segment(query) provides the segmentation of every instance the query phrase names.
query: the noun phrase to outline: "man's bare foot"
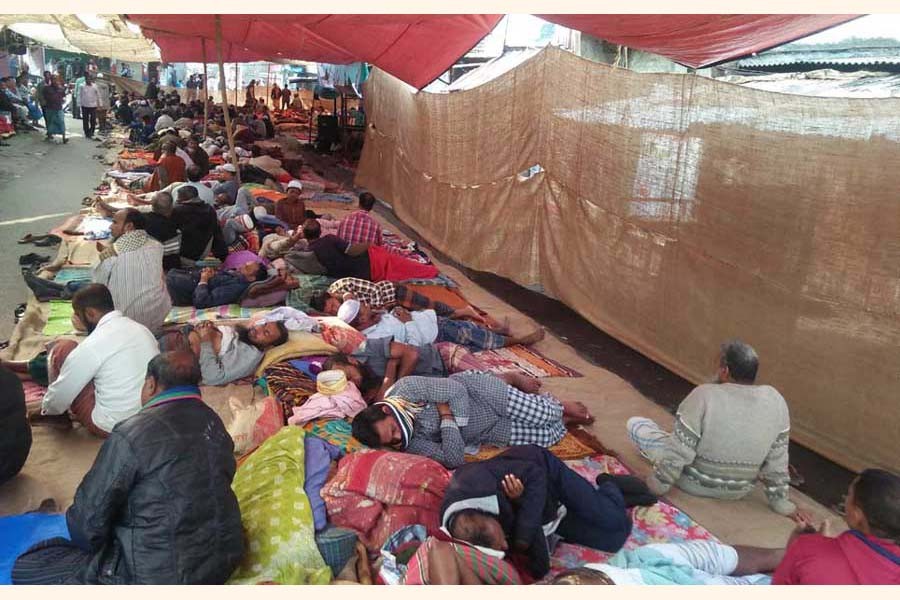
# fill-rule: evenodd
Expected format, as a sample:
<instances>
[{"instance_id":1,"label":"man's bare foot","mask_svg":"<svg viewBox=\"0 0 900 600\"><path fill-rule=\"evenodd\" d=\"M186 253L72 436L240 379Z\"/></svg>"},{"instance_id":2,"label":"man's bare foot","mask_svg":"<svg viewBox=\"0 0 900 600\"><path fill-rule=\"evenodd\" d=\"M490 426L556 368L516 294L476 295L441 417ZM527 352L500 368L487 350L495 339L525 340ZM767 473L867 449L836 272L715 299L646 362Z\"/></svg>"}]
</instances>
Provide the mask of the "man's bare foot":
<instances>
[{"instance_id":1,"label":"man's bare foot","mask_svg":"<svg viewBox=\"0 0 900 600\"><path fill-rule=\"evenodd\" d=\"M538 393L543 384L538 379L527 376L520 373L511 372L509 373L505 373L500 377L510 385L526 393L531 394Z\"/></svg>"},{"instance_id":2,"label":"man's bare foot","mask_svg":"<svg viewBox=\"0 0 900 600\"><path fill-rule=\"evenodd\" d=\"M545 331L542 327L538 327L535 331L530 334L517 338L513 337L509 337L510 345L514 345L518 344L526 346L537 343L544 339L545 335Z\"/></svg>"},{"instance_id":3,"label":"man's bare foot","mask_svg":"<svg viewBox=\"0 0 900 600\"><path fill-rule=\"evenodd\" d=\"M590 413L585 405L578 401L560 401L563 407L564 412L563 414L569 423L576 424L585 424L585 425L593 423L595 419Z\"/></svg>"},{"instance_id":4,"label":"man's bare foot","mask_svg":"<svg viewBox=\"0 0 900 600\"><path fill-rule=\"evenodd\" d=\"M505 316L501 322L497 322L491 319L489 325L492 330L503 335L507 335L507 336L511 334L510 323L510 318Z\"/></svg>"}]
</instances>

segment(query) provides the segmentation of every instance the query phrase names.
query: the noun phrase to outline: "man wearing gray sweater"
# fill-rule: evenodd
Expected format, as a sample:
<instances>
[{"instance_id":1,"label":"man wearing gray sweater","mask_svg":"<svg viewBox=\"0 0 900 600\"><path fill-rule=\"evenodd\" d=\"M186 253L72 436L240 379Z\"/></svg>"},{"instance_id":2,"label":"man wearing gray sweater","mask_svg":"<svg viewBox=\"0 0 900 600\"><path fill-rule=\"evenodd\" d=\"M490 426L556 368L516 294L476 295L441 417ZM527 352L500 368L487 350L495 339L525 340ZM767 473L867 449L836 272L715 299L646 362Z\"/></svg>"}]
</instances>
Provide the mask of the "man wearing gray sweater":
<instances>
[{"instance_id":1,"label":"man wearing gray sweater","mask_svg":"<svg viewBox=\"0 0 900 600\"><path fill-rule=\"evenodd\" d=\"M693 495L724 499L740 499L750 493L758 479L762 480L771 510L783 515L791 515L797 508L789 499L788 449L790 422L787 404L778 391L767 385L754 385L758 368L758 356L752 347L740 341L732 341L722 345L717 383L699 385L686 397L677 410L673 433L664 432L653 420L635 416L628 421L629 435L642 454L654 464L654 470L646 483L655 494L664 495L674 485Z\"/></svg>"}]
</instances>

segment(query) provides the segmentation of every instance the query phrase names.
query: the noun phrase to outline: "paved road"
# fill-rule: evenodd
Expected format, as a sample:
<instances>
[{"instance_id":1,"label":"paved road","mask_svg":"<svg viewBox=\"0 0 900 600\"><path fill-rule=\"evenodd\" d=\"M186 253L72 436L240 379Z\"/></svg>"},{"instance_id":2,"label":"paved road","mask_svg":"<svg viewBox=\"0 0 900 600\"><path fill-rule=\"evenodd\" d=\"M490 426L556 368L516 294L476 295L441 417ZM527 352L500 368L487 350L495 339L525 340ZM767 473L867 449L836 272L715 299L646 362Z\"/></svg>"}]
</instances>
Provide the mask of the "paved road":
<instances>
[{"instance_id":1,"label":"paved road","mask_svg":"<svg viewBox=\"0 0 900 600\"><path fill-rule=\"evenodd\" d=\"M61 222L69 215L79 212L81 199L92 192L106 168L92 156L104 153L97 147L97 142L85 139L82 134L80 122L67 117L67 128L70 133L69 143L65 145L46 142L42 131L17 135L7 141L11 146L0 148L0 340L8 339L13 329L13 313L16 306L27 300L27 289L23 282L18 264L18 256L32 252L54 256L56 248L37 248L31 245L20 245L15 242L27 233L44 233Z\"/></svg>"}]
</instances>

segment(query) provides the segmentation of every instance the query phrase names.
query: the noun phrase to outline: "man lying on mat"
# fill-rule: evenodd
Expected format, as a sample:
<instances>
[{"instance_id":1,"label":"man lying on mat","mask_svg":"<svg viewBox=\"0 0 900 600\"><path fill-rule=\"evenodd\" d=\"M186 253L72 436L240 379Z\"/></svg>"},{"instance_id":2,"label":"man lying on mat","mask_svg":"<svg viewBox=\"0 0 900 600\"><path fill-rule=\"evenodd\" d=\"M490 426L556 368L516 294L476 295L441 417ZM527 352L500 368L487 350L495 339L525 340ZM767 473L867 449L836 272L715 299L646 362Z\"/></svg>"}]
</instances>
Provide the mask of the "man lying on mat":
<instances>
[{"instance_id":1,"label":"man lying on mat","mask_svg":"<svg viewBox=\"0 0 900 600\"><path fill-rule=\"evenodd\" d=\"M327 292L314 295L309 302L315 310L329 315L336 316L341 304L348 299L356 299L376 310L388 310L398 306L403 306L412 310L422 310L433 309L438 316L453 319L468 319L500 333L508 331L508 325L501 326L488 317L480 314L471 306L456 309L442 302L434 301L427 296L414 291L413 287L389 281L373 282L351 277L346 277L337 280L328 287Z\"/></svg>"},{"instance_id":2,"label":"man lying on mat","mask_svg":"<svg viewBox=\"0 0 900 600\"><path fill-rule=\"evenodd\" d=\"M193 306L197 308L204 308L239 303L246 297L254 298L274 291L288 289L299 285L297 280L283 271L270 278L267 270L258 258L249 253L253 258L244 262L235 268L218 270L213 268L171 269L166 275L166 284L174 306ZM258 282L256 286L250 287Z\"/></svg>"},{"instance_id":3,"label":"man lying on mat","mask_svg":"<svg viewBox=\"0 0 900 600\"><path fill-rule=\"evenodd\" d=\"M214 325L211 321L202 321L195 325L185 325L180 331L168 333L160 339L160 344L162 351L190 350L199 361L204 385L224 385L248 376L254 372L268 349L283 344L288 340L289 332L283 322L258 323L249 327L239 326Z\"/></svg>"},{"instance_id":4,"label":"man lying on mat","mask_svg":"<svg viewBox=\"0 0 900 600\"><path fill-rule=\"evenodd\" d=\"M512 554L532 577L538 579L550 572L550 538L554 535L568 542L607 552L616 552L623 546L632 529L632 523L626 509L637 504L652 505L657 501L641 481L630 476L606 477L596 487L544 448L534 445L525 445L512 448L486 461L464 465L455 470L444 497L441 513L441 526L456 539ZM642 499L628 503L617 480L624 480L626 489L639 485Z\"/></svg>"},{"instance_id":5,"label":"man lying on mat","mask_svg":"<svg viewBox=\"0 0 900 600\"><path fill-rule=\"evenodd\" d=\"M401 281L413 279L430 279L436 277L439 273L438 269L432 265L424 265L390 252L384 248L367 244L351 244L333 235L321 236L321 224L316 219L308 219L303 226L303 233L310 249L332 278L352 277L373 281Z\"/></svg>"},{"instance_id":6,"label":"man lying on mat","mask_svg":"<svg viewBox=\"0 0 900 600\"><path fill-rule=\"evenodd\" d=\"M368 339L391 338L398 342L416 346L445 342L451 342L465 347L474 352L495 349L515 345L528 345L539 342L544 336L544 330L540 327L532 333L522 336L505 335L480 326L473 322L438 317L435 310L409 311L401 307L396 307L390 312L375 312L367 305L352 299L344 302L339 309L337 315L340 319L362 332Z\"/></svg>"},{"instance_id":7,"label":"man lying on mat","mask_svg":"<svg viewBox=\"0 0 900 600\"><path fill-rule=\"evenodd\" d=\"M529 393L490 373L475 371L467 371L442 378L412 376L399 379L385 394L385 399L370 406L355 417L352 427L353 434L361 443L374 448L388 447L429 457L449 468L463 465L466 451L475 452L481 444L508 446L532 444L548 447L558 443L566 433L565 423L588 423L594 421L585 406L579 402L561 401L547 394Z\"/></svg>"}]
</instances>

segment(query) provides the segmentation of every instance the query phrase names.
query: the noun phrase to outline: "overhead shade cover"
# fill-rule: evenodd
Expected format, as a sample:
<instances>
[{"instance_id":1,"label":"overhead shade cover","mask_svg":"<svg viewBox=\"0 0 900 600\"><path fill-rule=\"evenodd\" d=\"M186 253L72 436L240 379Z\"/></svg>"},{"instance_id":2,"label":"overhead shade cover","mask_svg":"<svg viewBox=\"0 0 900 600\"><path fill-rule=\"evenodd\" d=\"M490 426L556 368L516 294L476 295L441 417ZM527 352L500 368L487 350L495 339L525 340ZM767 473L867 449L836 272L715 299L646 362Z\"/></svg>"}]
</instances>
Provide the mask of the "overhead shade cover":
<instances>
[{"instance_id":1,"label":"overhead shade cover","mask_svg":"<svg viewBox=\"0 0 900 600\"><path fill-rule=\"evenodd\" d=\"M159 60L159 53L150 40L137 33L130 30L120 16L112 14L98 15L103 23L101 27L93 28L83 22L74 14L10 14L0 16L0 25L6 25L18 33L51 47L70 52L82 53L132 62L150 62Z\"/></svg>"},{"instance_id":2,"label":"overhead shade cover","mask_svg":"<svg viewBox=\"0 0 900 600\"><path fill-rule=\"evenodd\" d=\"M311 15L222 15L223 61L230 62L283 59L294 59L336 64L369 62L418 89L436 78L473 47L497 25L503 15ZM215 40L215 15L128 15L129 20L141 26L143 33L154 40L161 50L163 60L171 62L190 62L202 60L201 38Z\"/></svg>"},{"instance_id":3,"label":"overhead shade cover","mask_svg":"<svg viewBox=\"0 0 900 600\"><path fill-rule=\"evenodd\" d=\"M609 42L661 55L685 65L696 68L738 58L798 39L858 17L860 15L819 15L757 14L746 15L698 14L688 15L668 14L664 15L584 14L543 14L537 16L553 23L581 31Z\"/></svg>"}]
</instances>

